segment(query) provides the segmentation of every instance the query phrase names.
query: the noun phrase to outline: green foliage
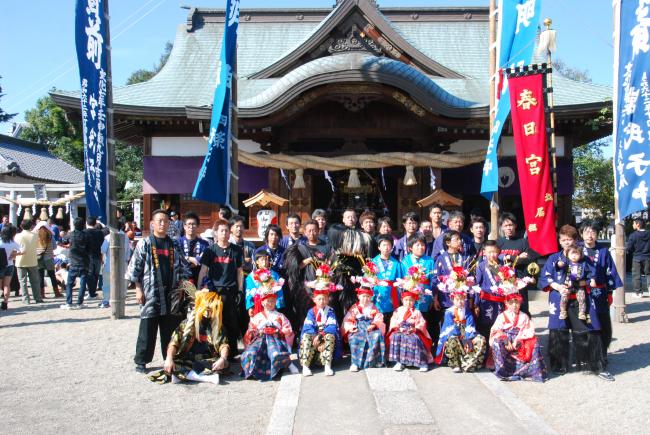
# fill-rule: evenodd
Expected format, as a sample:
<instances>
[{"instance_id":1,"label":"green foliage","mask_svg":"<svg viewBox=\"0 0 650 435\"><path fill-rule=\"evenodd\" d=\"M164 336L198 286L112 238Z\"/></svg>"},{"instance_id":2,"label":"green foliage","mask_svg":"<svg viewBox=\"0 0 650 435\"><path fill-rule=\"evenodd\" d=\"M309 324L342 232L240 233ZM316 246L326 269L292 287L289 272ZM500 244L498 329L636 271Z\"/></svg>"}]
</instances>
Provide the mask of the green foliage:
<instances>
[{"instance_id":1,"label":"green foliage","mask_svg":"<svg viewBox=\"0 0 650 435\"><path fill-rule=\"evenodd\" d=\"M115 157L117 193L117 200L122 201L130 200L142 197L143 163L143 151L142 147L127 144L116 140Z\"/></svg>"},{"instance_id":2,"label":"green foliage","mask_svg":"<svg viewBox=\"0 0 650 435\"><path fill-rule=\"evenodd\" d=\"M38 98L35 109L26 110L25 117L27 124L21 131L21 138L46 145L54 155L81 170L84 166L84 151L81 127L79 123L72 123L66 118L65 110L55 104L50 96Z\"/></svg>"},{"instance_id":3,"label":"green foliage","mask_svg":"<svg viewBox=\"0 0 650 435\"><path fill-rule=\"evenodd\" d=\"M573 172L575 185L573 199L575 206L593 210L604 219L614 212L614 181L612 160L604 157L603 147L608 145L611 138L597 141L573 149Z\"/></svg>"},{"instance_id":4,"label":"green foliage","mask_svg":"<svg viewBox=\"0 0 650 435\"><path fill-rule=\"evenodd\" d=\"M6 112L1 108L0 109L0 122L7 122L11 120L16 114L17 113L11 114L10 114ZM0 98L5 95L2 92L2 88L0 85ZM3 77L1 76L0 76L1 79Z\"/></svg>"},{"instance_id":5,"label":"green foliage","mask_svg":"<svg viewBox=\"0 0 650 435\"><path fill-rule=\"evenodd\" d=\"M147 81L157 74L163 67L166 63L171 53L173 46L172 42L167 41L164 48L163 52L160 57L158 62L154 64L151 70L143 69L139 69L135 71L131 74L127 80L126 84L130 85Z\"/></svg>"}]
</instances>

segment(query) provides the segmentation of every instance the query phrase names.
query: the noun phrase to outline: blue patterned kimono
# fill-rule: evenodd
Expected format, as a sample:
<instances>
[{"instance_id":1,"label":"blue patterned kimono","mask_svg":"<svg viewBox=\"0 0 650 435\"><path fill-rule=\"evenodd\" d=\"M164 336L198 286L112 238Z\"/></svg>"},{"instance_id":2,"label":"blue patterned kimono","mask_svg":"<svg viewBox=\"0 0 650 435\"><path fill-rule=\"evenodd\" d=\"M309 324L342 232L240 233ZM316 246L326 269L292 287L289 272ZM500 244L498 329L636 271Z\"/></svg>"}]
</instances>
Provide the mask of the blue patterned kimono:
<instances>
[{"instance_id":1,"label":"blue patterned kimono","mask_svg":"<svg viewBox=\"0 0 650 435\"><path fill-rule=\"evenodd\" d=\"M615 289L624 286L616 269L615 263L608 249L601 246L597 243L595 247L595 256L590 256L587 247L583 246L583 255L588 258L595 268L597 288L592 288L590 294L592 304L594 304L597 312L602 313L609 311L609 306L608 297Z\"/></svg>"},{"instance_id":2,"label":"blue patterned kimono","mask_svg":"<svg viewBox=\"0 0 650 435\"><path fill-rule=\"evenodd\" d=\"M474 317L469 309L465 308L465 323L461 324L455 323L454 316L455 307L453 306L445 310L445 311L436 353L436 362L439 363L442 361L444 354L444 349L448 339L451 337L457 336L462 342L471 341L479 334L476 329Z\"/></svg>"},{"instance_id":3,"label":"blue patterned kimono","mask_svg":"<svg viewBox=\"0 0 650 435\"><path fill-rule=\"evenodd\" d=\"M445 251L440 254L436 260L433 271L433 287L437 289L437 286L440 281L439 277L450 275L454 265L450 256L448 252ZM446 292L438 291L438 300L442 308L445 309L454 305L449 296ZM455 264L457 266L462 266L467 267L467 263L469 263L471 256L463 254L459 254L461 260Z\"/></svg>"},{"instance_id":4,"label":"blue patterned kimono","mask_svg":"<svg viewBox=\"0 0 650 435\"><path fill-rule=\"evenodd\" d=\"M503 297L494 293L492 287L498 284L499 278L488 266L488 261L483 259L476 269L476 282L481 288L481 293L475 294L474 298L475 306L479 306L479 317L476 319L478 324L483 325L492 326L498 315L504 310Z\"/></svg>"},{"instance_id":5,"label":"blue patterned kimono","mask_svg":"<svg viewBox=\"0 0 650 435\"><path fill-rule=\"evenodd\" d=\"M247 310L254 307L254 295L256 290L260 285L259 283L255 282L253 278L253 274L251 273L246 277L245 286L245 306ZM283 289L276 293L277 298L276 303L276 309L280 309L285 307L285 303L283 295ZM272 279L277 282L280 278L278 274L275 271L271 270L270 271Z\"/></svg>"},{"instance_id":6,"label":"blue patterned kimono","mask_svg":"<svg viewBox=\"0 0 650 435\"><path fill-rule=\"evenodd\" d=\"M331 334L335 336L335 343L334 359L339 359L342 355L342 344L341 337L334 309L327 305L322 311L318 310L314 307L308 311L300 335L301 339L306 334L316 335L320 333L325 334ZM317 315L314 311L320 311L322 317L320 322L317 321Z\"/></svg>"},{"instance_id":7,"label":"blue patterned kimono","mask_svg":"<svg viewBox=\"0 0 650 435\"><path fill-rule=\"evenodd\" d=\"M403 278L403 269L401 263L391 257L387 261L387 265L385 268L380 255L377 255L372 261L378 267L377 279L392 282L399 278ZM373 302L381 313L389 313L394 311L399 305L399 295L397 295L397 301L398 305L394 306L392 296L393 286L376 286L373 288L374 294Z\"/></svg>"},{"instance_id":8,"label":"blue patterned kimono","mask_svg":"<svg viewBox=\"0 0 650 435\"><path fill-rule=\"evenodd\" d=\"M560 319L560 301L561 297L559 292L550 288L551 283L555 283L564 285L568 271L568 267L569 261L562 250L548 257L540 275L540 288L549 292L549 323L548 327L550 330L561 329L569 329L568 319ZM600 330L601 326L598 317L595 305L592 301L590 295L587 295L587 303L589 307L589 316L592 322L584 324L591 330ZM566 265L562 269L556 264L561 260Z\"/></svg>"},{"instance_id":9,"label":"blue patterned kimono","mask_svg":"<svg viewBox=\"0 0 650 435\"><path fill-rule=\"evenodd\" d=\"M437 288L433 286L434 280L434 262L432 258L425 255L417 259L414 254L408 254L402 261L402 270L405 277L410 266L419 265L424 269L428 281L423 285L423 289L431 291L432 294L427 294L425 293L421 294L415 305L416 309L423 313L428 312L431 308L433 300L437 292Z\"/></svg>"},{"instance_id":10,"label":"blue patterned kimono","mask_svg":"<svg viewBox=\"0 0 650 435\"><path fill-rule=\"evenodd\" d=\"M460 233L462 241L462 246L461 250L462 254L468 257L472 257L476 254L476 250L474 244L473 239L469 236L464 233ZM440 255L447 250L444 244L444 234L451 230L447 229L436 238L433 245L431 257L436 261Z\"/></svg>"}]
</instances>

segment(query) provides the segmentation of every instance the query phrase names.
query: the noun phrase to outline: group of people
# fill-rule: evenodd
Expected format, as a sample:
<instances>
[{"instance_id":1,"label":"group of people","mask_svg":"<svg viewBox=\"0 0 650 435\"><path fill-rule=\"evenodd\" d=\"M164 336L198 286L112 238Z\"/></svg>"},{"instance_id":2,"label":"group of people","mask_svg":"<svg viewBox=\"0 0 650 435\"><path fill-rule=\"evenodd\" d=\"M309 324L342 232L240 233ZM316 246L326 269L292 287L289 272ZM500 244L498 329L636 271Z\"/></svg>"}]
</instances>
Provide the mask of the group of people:
<instances>
[{"instance_id":1,"label":"group of people","mask_svg":"<svg viewBox=\"0 0 650 435\"><path fill-rule=\"evenodd\" d=\"M448 365L455 372L471 372L487 365L502 380L530 379L543 382L548 375L528 309L528 287L538 280L539 287L549 293L549 355L552 370L559 375L568 372L572 346L578 368L588 370L609 381L614 379L606 370L606 351L612 336L607 299L621 283L608 250L596 244L596 225L588 221L581 226L582 243L577 230L567 225L560 229L560 251L547 259L540 276L536 277L536 253L529 249L526 238L517 233L515 216L504 212L499 222L502 235L497 241L485 240L488 225L481 216L472 216L469 234L464 233L465 215L452 211L446 225L442 225L443 207L435 205L430 208L430 219L421 223L418 214L406 213L401 220L405 236L395 239L391 219L364 212L358 219L355 210L345 210L341 223L328 225L326 212L317 209L304 225L298 215L290 214L286 219L287 236L277 224L267 227L262 246L257 248L243 238L244 218L224 213L212 226L212 244L198 236L199 216L189 212L180 219L182 230L170 232L170 217L164 209L152 213L151 235L139 241L130 260L127 277L136 287L136 298L141 305L141 318L134 360L137 371L145 373L154 353L158 331L165 367L148 377L155 382L180 382L184 380L216 382L240 351L237 341L242 337L241 376L263 380L277 376L282 370L299 371L289 356L296 349L304 376L311 376L313 364L323 365L325 375L333 375L332 363L349 351L352 371L391 364L396 371L411 366L427 372L433 364Z\"/></svg>"},{"instance_id":2,"label":"group of people","mask_svg":"<svg viewBox=\"0 0 650 435\"><path fill-rule=\"evenodd\" d=\"M102 270L106 267L105 262L108 245L106 238L108 230L93 217L75 219L73 231L67 232L62 230L52 218L44 221L22 220L18 226L13 226L5 215L0 226L0 256L0 274L3 290L2 310L7 310L11 288L11 282L14 275L18 277L20 294L24 303L42 303L46 296L46 276L50 281L54 298L62 297L61 289L65 289L66 302L61 308L69 309L82 307L87 292L91 299L97 298L97 290L102 289L104 298L98 305L105 308L109 306L108 282L103 283ZM79 289L76 306L73 302L73 288L76 284L79 278Z\"/></svg>"}]
</instances>

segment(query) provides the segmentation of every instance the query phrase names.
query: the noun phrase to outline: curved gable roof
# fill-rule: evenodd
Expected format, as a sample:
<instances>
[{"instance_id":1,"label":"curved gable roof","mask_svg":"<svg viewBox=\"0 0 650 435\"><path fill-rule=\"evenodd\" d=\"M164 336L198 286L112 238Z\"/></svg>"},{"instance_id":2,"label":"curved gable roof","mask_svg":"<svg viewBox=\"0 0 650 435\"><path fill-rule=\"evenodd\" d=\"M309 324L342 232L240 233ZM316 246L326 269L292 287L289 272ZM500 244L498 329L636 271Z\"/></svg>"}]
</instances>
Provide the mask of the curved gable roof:
<instances>
[{"instance_id":1,"label":"curved gable roof","mask_svg":"<svg viewBox=\"0 0 650 435\"><path fill-rule=\"evenodd\" d=\"M463 78L461 74L435 61L417 49L409 42L402 35L378 9L375 5L370 4L368 0L350 0L342 2L300 43L292 50L267 67L253 74L248 78L255 79L263 79L285 75L291 69L295 68L297 63L303 58L319 48L337 28L356 12L360 13L370 26L370 32L377 34L368 36L380 42L384 51L391 53L396 49L403 52L407 57L409 61L428 74L450 78ZM403 58L396 53L391 56Z\"/></svg>"}]
</instances>

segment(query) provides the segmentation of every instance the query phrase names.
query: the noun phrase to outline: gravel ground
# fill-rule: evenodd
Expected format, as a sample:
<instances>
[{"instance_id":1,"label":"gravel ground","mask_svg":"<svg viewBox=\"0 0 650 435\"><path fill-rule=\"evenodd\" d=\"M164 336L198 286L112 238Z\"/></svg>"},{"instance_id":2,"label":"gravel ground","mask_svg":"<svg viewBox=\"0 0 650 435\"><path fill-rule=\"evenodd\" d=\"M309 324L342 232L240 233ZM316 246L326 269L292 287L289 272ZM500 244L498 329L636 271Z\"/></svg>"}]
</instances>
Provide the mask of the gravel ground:
<instances>
[{"instance_id":1,"label":"gravel ground","mask_svg":"<svg viewBox=\"0 0 650 435\"><path fill-rule=\"evenodd\" d=\"M90 430L99 433L263 433L266 429L278 386L277 382L242 381L237 375L224 378L219 386L203 384L181 385L156 385L134 371L132 361L138 324L138 311L131 294L127 302L126 319L112 322L109 311L90 307L76 311L59 310L60 299L51 299L49 294L45 304L25 305L12 296L9 311L0 312L0 355L5 375L0 385L0 401L4 404L2 433L86 433ZM574 373L552 378L544 384L525 382L503 383L559 433L644 433L648 420L646 411L650 398L650 298L638 299L627 293L629 324L614 324L614 339L610 351L610 369L616 377L616 382L606 382L594 376ZM543 294L530 304L542 343L546 344L546 298ZM426 392L444 376L445 367L418 378L419 389ZM321 375L308 380L312 389L334 392L338 388ZM305 409L305 391L301 391L295 430L315 414L301 415L299 410ZM162 366L159 351L150 367L155 370ZM358 417L360 422L377 416L374 411ZM477 390L475 397L492 393ZM476 427L475 433L485 433L486 428ZM360 397L371 393L359 390ZM350 403L339 403L346 409ZM485 388L476 382L476 389Z\"/></svg>"},{"instance_id":2,"label":"gravel ground","mask_svg":"<svg viewBox=\"0 0 650 435\"><path fill-rule=\"evenodd\" d=\"M513 392L536 412L552 427L560 433L572 434L647 433L649 419L647 412L650 395L650 298L638 299L629 289L626 298L629 324L613 323L614 339L609 350L609 370L616 378L615 382L604 381L595 376L577 372L558 377L551 374L551 379L544 384L515 382L507 384ZM547 340L547 298L543 294L530 306L534 313L534 322L544 346ZM626 282L631 282L630 276Z\"/></svg>"},{"instance_id":3,"label":"gravel ground","mask_svg":"<svg viewBox=\"0 0 650 435\"><path fill-rule=\"evenodd\" d=\"M60 299L51 299L49 293L45 303L25 306L17 297L10 300L10 311L0 312L0 342L2 346L1 359L5 375L0 385L0 401L3 405L2 433L86 433L90 430L97 433L263 433L266 429L277 387L277 382L242 381L237 374L223 379L222 384L160 385L149 382L146 377L134 371L132 361L139 319L138 309L131 297L127 304L125 320L111 321L109 310L90 308L74 311L59 310ZM158 351L150 368L157 369L162 366L162 357Z\"/></svg>"}]
</instances>

